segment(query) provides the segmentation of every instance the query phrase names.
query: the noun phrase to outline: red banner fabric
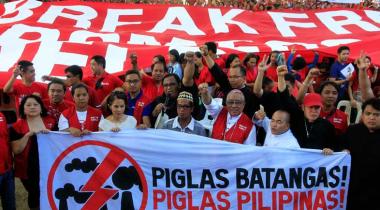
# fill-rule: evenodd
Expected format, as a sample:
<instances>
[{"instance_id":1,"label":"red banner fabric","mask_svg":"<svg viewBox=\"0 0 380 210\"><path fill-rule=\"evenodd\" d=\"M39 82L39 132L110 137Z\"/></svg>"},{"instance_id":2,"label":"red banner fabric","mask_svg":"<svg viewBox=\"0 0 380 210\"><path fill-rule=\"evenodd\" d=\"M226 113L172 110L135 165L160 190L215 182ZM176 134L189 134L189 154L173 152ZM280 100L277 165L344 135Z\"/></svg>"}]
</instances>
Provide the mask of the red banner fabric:
<instances>
[{"instance_id":1,"label":"red banner fabric","mask_svg":"<svg viewBox=\"0 0 380 210\"><path fill-rule=\"evenodd\" d=\"M237 9L159 5L146 5L68 1L44 3L39 1L30 0L28 1L16 1L1 5L0 12L0 87L2 87L9 77L16 62L22 59L31 60L35 65L37 81L44 75L64 76L63 70L66 66L75 64L83 67L85 75L91 74L89 66L90 59L93 55L98 54L105 56L107 61L106 70L111 73L122 74L131 67L128 58L131 53L137 53L140 68L149 66L154 55L161 54L167 56L169 50L174 48L182 52L189 50L196 51L200 45L208 41L215 41L218 45L218 54L254 52L267 53L273 50L288 51L290 47L296 45L298 50L309 50L313 49L335 55L337 46L344 44L352 46L352 57L357 56L362 49L372 57L374 63L380 64L378 45L380 38L380 12L369 10L356 10L342 9L299 11L289 10L254 12Z\"/></svg>"}]
</instances>

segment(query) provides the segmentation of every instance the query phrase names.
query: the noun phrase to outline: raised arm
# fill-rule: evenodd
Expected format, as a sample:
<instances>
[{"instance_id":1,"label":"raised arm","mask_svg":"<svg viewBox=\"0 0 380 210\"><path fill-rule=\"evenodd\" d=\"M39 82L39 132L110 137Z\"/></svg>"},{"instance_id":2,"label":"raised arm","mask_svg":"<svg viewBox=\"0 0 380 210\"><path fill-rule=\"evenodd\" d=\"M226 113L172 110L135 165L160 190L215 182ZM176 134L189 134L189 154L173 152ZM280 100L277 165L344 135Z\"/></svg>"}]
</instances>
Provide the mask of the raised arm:
<instances>
[{"instance_id":1,"label":"raised arm","mask_svg":"<svg viewBox=\"0 0 380 210\"><path fill-rule=\"evenodd\" d=\"M190 52L190 51L185 54L187 62L185 67L184 69L184 73L183 77L182 82L184 86L189 87L193 86L194 82L194 78L193 80L195 70L194 57L194 52Z\"/></svg>"},{"instance_id":2,"label":"raised arm","mask_svg":"<svg viewBox=\"0 0 380 210\"><path fill-rule=\"evenodd\" d=\"M12 75L5 85L3 89L4 94L5 93L9 93L13 92L13 88L14 82L15 82L17 78L21 73L20 65L19 65L15 66L15 67L13 71L13 74Z\"/></svg>"},{"instance_id":3,"label":"raised arm","mask_svg":"<svg viewBox=\"0 0 380 210\"><path fill-rule=\"evenodd\" d=\"M215 80L220 86L222 91L226 94L232 89L227 76L214 61L208 54L208 49L206 45L200 47L201 52L206 61L209 71L212 75Z\"/></svg>"},{"instance_id":4,"label":"raised arm","mask_svg":"<svg viewBox=\"0 0 380 210\"><path fill-rule=\"evenodd\" d=\"M308 90L310 86L311 86L314 79L314 78L318 77L319 73L319 69L316 68L312 68L309 72L307 76L301 86L298 92L298 94L296 98L298 104L302 104L304 99L304 97Z\"/></svg>"},{"instance_id":5,"label":"raised arm","mask_svg":"<svg viewBox=\"0 0 380 210\"><path fill-rule=\"evenodd\" d=\"M371 84L366 70L368 67L368 63L367 65L365 61L365 57L364 53L361 53L360 57L356 60L357 66L359 70L359 85L362 95L363 102L369 99L374 98L374 94L371 88Z\"/></svg>"},{"instance_id":6,"label":"raised arm","mask_svg":"<svg viewBox=\"0 0 380 210\"><path fill-rule=\"evenodd\" d=\"M287 69L286 65L282 65L277 67L278 83L278 91L280 92L284 92L286 89L285 75L288 73L288 69Z\"/></svg>"},{"instance_id":7,"label":"raised arm","mask_svg":"<svg viewBox=\"0 0 380 210\"><path fill-rule=\"evenodd\" d=\"M258 68L258 74L253 87L253 92L256 96L260 98L261 97L263 93L262 84L265 73L267 69L267 65L266 64L269 58L269 56L265 55L264 56L261 62L259 63Z\"/></svg>"}]
</instances>

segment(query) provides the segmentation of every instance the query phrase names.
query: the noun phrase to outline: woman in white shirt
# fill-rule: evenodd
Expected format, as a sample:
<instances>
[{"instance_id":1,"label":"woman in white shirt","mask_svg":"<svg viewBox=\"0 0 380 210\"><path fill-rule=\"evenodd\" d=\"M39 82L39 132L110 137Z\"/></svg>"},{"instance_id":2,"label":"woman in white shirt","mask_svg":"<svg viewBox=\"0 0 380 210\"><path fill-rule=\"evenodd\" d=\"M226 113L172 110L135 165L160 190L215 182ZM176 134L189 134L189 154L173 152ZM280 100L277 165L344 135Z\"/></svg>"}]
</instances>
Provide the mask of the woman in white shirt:
<instances>
[{"instance_id":1,"label":"woman in white shirt","mask_svg":"<svg viewBox=\"0 0 380 210\"><path fill-rule=\"evenodd\" d=\"M115 91L110 94L107 100L107 108L112 114L106 118L101 120L99 124L99 131L110 131L117 132L128 129L135 128L136 128L137 121L136 120L133 116L129 116L125 114L125 110L127 106L127 97L125 93L120 91Z\"/></svg>"}]
</instances>

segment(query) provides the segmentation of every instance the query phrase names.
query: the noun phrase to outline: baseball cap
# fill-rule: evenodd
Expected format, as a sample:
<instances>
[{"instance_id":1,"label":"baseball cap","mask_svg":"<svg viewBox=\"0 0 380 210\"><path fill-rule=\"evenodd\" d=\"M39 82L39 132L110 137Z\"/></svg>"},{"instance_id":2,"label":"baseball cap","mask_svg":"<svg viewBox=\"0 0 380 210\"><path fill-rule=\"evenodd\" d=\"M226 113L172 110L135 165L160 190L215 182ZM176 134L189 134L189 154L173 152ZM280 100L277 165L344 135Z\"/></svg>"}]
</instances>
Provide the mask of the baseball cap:
<instances>
[{"instance_id":1,"label":"baseball cap","mask_svg":"<svg viewBox=\"0 0 380 210\"><path fill-rule=\"evenodd\" d=\"M311 106L318 106L322 107L323 106L322 101L322 99L320 95L316 93L311 93L307 94L304 98L304 106L310 107Z\"/></svg>"}]
</instances>

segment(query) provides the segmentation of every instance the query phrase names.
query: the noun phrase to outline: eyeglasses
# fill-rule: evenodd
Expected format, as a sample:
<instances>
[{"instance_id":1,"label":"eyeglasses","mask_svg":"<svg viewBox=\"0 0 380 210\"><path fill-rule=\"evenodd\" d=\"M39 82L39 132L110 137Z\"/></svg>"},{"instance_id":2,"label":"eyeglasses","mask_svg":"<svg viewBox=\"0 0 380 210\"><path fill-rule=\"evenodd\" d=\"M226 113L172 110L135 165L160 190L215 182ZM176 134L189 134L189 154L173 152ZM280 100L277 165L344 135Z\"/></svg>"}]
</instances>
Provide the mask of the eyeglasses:
<instances>
[{"instance_id":1,"label":"eyeglasses","mask_svg":"<svg viewBox=\"0 0 380 210\"><path fill-rule=\"evenodd\" d=\"M137 79L135 80L126 80L127 83L132 84L136 84L141 81Z\"/></svg>"},{"instance_id":2,"label":"eyeglasses","mask_svg":"<svg viewBox=\"0 0 380 210\"><path fill-rule=\"evenodd\" d=\"M240 100L227 100L226 103L228 105L234 105L232 104L238 105L242 105L244 102Z\"/></svg>"},{"instance_id":3,"label":"eyeglasses","mask_svg":"<svg viewBox=\"0 0 380 210\"><path fill-rule=\"evenodd\" d=\"M177 105L177 109L188 109L193 107L190 105Z\"/></svg>"},{"instance_id":4,"label":"eyeglasses","mask_svg":"<svg viewBox=\"0 0 380 210\"><path fill-rule=\"evenodd\" d=\"M164 87L170 87L175 86L178 84L176 83L166 83L168 84L163 84Z\"/></svg>"}]
</instances>

